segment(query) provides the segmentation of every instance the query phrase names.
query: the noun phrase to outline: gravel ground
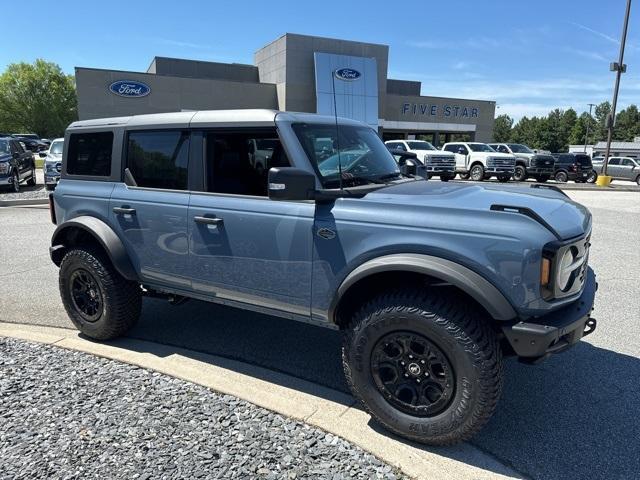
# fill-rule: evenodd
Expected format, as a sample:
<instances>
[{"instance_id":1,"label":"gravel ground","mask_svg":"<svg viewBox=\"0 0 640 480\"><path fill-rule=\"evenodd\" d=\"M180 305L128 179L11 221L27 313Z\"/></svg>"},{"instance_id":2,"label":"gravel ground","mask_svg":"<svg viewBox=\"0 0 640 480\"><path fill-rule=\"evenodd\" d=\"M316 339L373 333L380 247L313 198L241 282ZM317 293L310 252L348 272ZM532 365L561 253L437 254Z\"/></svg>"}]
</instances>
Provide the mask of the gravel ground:
<instances>
[{"instance_id":1,"label":"gravel ground","mask_svg":"<svg viewBox=\"0 0 640 480\"><path fill-rule=\"evenodd\" d=\"M44 187L44 176L41 168L38 168L36 172L37 176L37 182L36 186L32 187L27 186L26 183L20 183L20 193L13 193L13 191L6 188L0 188L0 201L5 200L23 200L32 199L47 198L50 192Z\"/></svg>"},{"instance_id":2,"label":"gravel ground","mask_svg":"<svg viewBox=\"0 0 640 480\"><path fill-rule=\"evenodd\" d=\"M162 478L330 478L396 479L402 475L371 455L333 435L273 413L233 397L215 393L203 387L129 365L51 346L0 337L0 478L116 478L137 479Z\"/></svg>"}]
</instances>

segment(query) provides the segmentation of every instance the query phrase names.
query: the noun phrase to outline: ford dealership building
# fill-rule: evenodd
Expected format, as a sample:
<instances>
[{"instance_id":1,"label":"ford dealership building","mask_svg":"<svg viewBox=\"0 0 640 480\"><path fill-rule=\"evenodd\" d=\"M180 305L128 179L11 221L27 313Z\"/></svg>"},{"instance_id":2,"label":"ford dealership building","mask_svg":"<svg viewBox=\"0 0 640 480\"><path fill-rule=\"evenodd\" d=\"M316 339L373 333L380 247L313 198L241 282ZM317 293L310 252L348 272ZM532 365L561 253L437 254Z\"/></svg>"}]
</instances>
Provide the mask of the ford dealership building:
<instances>
[{"instance_id":1,"label":"ford dealership building","mask_svg":"<svg viewBox=\"0 0 640 480\"><path fill-rule=\"evenodd\" d=\"M384 45L332 39L288 33L255 52L255 65L218 63L159 57L154 58L146 72L136 72L76 67L79 118L84 119L187 110L262 108L326 114L333 114L335 104L339 116L353 118L367 123L378 130L384 139L421 137L440 145L450 140L452 134L463 134L468 140L491 141L496 102L478 100L421 96L421 82L387 78L389 46ZM429 66L426 61L423 68L428 71Z\"/></svg>"}]
</instances>

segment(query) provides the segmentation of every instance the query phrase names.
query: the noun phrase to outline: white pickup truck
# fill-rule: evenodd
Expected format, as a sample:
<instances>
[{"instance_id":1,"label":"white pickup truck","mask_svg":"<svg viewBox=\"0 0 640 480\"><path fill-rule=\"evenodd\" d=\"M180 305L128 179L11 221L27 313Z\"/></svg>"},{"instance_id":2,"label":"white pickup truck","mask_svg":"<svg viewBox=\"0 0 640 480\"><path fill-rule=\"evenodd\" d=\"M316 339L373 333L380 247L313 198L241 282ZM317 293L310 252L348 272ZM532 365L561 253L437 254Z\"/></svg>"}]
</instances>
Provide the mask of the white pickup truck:
<instances>
[{"instance_id":1,"label":"white pickup truck","mask_svg":"<svg viewBox=\"0 0 640 480\"><path fill-rule=\"evenodd\" d=\"M444 145L442 150L455 154L456 162L456 171L462 179L470 179L474 181L481 181L496 176L500 182L508 182L512 177L515 170L516 159L514 155L497 152L486 144L477 142L451 142Z\"/></svg>"},{"instance_id":2,"label":"white pickup truck","mask_svg":"<svg viewBox=\"0 0 640 480\"><path fill-rule=\"evenodd\" d=\"M447 181L455 177L455 156L448 152L444 152L437 149L429 142L420 140L391 140L384 143L391 152L402 151L416 154L419 160L424 163L428 178L435 176L439 176L442 181Z\"/></svg>"}]
</instances>

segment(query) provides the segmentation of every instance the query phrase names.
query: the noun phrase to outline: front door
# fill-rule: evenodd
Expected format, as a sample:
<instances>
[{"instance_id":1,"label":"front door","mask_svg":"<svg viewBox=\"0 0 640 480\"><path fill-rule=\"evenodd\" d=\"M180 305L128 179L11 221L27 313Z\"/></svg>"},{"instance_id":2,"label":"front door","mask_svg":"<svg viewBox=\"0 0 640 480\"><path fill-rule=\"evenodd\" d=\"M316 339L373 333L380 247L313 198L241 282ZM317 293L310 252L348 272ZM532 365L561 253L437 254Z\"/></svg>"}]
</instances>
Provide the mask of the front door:
<instances>
[{"instance_id":1,"label":"front door","mask_svg":"<svg viewBox=\"0 0 640 480\"><path fill-rule=\"evenodd\" d=\"M109 210L110 222L124 243L130 258L144 282L157 286L166 286L184 289L190 289L190 280L187 273L188 263L187 215L190 194L188 190L187 175L190 137L188 132L179 130L158 131L132 131L127 134L124 164L128 167L137 185L133 186L117 183L112 193Z\"/></svg>"},{"instance_id":2,"label":"front door","mask_svg":"<svg viewBox=\"0 0 640 480\"><path fill-rule=\"evenodd\" d=\"M289 162L274 128L208 132L204 135L206 180L204 192L192 192L188 218L190 234L190 270L194 290L218 298L308 317L310 313L312 242L312 231L315 206L312 202L273 201L267 197L267 174L271 166L288 166ZM262 162L258 164L252 160L255 150L262 151Z\"/></svg>"}]
</instances>

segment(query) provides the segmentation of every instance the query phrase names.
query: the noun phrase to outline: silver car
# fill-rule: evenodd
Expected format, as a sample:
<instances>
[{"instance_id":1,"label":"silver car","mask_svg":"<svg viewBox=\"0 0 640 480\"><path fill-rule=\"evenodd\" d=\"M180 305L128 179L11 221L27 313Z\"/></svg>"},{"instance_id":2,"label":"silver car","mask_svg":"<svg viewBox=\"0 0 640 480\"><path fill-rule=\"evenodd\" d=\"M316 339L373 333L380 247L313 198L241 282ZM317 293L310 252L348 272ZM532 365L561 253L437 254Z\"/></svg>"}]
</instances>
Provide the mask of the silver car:
<instances>
[{"instance_id":1,"label":"silver car","mask_svg":"<svg viewBox=\"0 0 640 480\"><path fill-rule=\"evenodd\" d=\"M640 185L640 164L638 160L628 157L609 157L607 169L607 175L611 176L613 179L622 180L628 180L633 181ZM597 157L592 160L593 169L598 175L602 174L604 163L604 157Z\"/></svg>"},{"instance_id":2,"label":"silver car","mask_svg":"<svg viewBox=\"0 0 640 480\"><path fill-rule=\"evenodd\" d=\"M45 182L45 186L47 190L53 190L59 181L61 169L64 138L55 138L52 142L47 152L43 166L43 170Z\"/></svg>"}]
</instances>

